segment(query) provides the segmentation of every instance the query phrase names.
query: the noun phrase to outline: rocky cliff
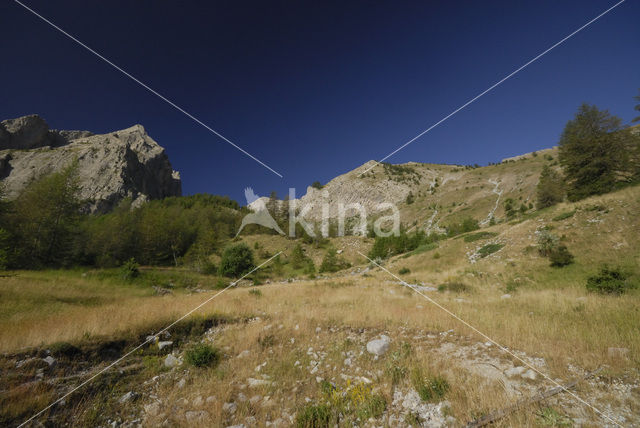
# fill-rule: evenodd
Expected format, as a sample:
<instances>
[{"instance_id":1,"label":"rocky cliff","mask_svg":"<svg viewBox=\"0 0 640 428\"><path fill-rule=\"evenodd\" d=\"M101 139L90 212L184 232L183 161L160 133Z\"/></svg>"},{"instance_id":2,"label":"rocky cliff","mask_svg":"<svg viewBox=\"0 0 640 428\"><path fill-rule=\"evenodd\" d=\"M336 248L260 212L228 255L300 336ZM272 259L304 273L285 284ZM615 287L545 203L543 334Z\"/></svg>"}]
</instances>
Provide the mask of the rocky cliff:
<instances>
[{"instance_id":1,"label":"rocky cliff","mask_svg":"<svg viewBox=\"0 0 640 428\"><path fill-rule=\"evenodd\" d=\"M0 122L0 176L6 197L14 198L33 180L43 175L60 170L77 159L82 199L87 200L87 209L92 212L107 212L125 198L131 198L137 206L147 200L181 195L181 183L179 173L173 170L164 149L147 134L140 124L123 130L97 135L87 131L66 131L50 130L46 122L36 114Z\"/></svg>"}]
</instances>

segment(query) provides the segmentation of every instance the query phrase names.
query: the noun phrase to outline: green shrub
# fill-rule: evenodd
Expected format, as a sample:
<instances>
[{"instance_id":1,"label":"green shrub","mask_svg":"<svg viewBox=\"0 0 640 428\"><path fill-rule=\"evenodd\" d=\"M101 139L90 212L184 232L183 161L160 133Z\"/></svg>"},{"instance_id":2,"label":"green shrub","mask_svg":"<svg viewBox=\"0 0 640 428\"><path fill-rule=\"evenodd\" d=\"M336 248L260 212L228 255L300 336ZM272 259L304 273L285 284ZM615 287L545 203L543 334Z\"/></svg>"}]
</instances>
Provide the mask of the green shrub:
<instances>
[{"instance_id":1,"label":"green shrub","mask_svg":"<svg viewBox=\"0 0 640 428\"><path fill-rule=\"evenodd\" d=\"M411 191L410 191L406 198L405 203L409 205L414 203L415 199L415 197Z\"/></svg>"},{"instance_id":2,"label":"green shrub","mask_svg":"<svg viewBox=\"0 0 640 428\"><path fill-rule=\"evenodd\" d=\"M324 187L319 181L314 181L311 186L312 188L320 190L321 189Z\"/></svg>"},{"instance_id":3,"label":"green shrub","mask_svg":"<svg viewBox=\"0 0 640 428\"><path fill-rule=\"evenodd\" d=\"M635 284L633 284L628 280L630 276L619 268L611 268L606 265L601 267L599 273L588 278L586 285L587 290L604 294L622 294L628 289L635 288Z\"/></svg>"},{"instance_id":4,"label":"green shrub","mask_svg":"<svg viewBox=\"0 0 640 428\"><path fill-rule=\"evenodd\" d=\"M504 247L504 244L495 243L491 243L484 246L477 251L478 255L482 258L486 257L498 251Z\"/></svg>"},{"instance_id":5,"label":"green shrub","mask_svg":"<svg viewBox=\"0 0 640 428\"><path fill-rule=\"evenodd\" d=\"M556 248L552 249L548 256L551 262L551 266L556 267L562 267L573 263L574 257L569 251L566 245L560 245Z\"/></svg>"},{"instance_id":6,"label":"green shrub","mask_svg":"<svg viewBox=\"0 0 640 428\"><path fill-rule=\"evenodd\" d=\"M227 247L223 252L220 264L219 271L220 274L228 277L239 277L251 271L255 267L252 249L251 250L246 244L242 243Z\"/></svg>"},{"instance_id":7,"label":"green shrub","mask_svg":"<svg viewBox=\"0 0 640 428\"><path fill-rule=\"evenodd\" d=\"M73 345L67 342L57 342L52 344L49 348L52 355L57 358L65 357L68 358L72 358L82 353L80 349Z\"/></svg>"},{"instance_id":8,"label":"green shrub","mask_svg":"<svg viewBox=\"0 0 640 428\"><path fill-rule=\"evenodd\" d=\"M210 367L215 366L220 362L221 355L218 349L206 344L198 344L187 350L185 357L186 362L196 367Z\"/></svg>"},{"instance_id":9,"label":"green shrub","mask_svg":"<svg viewBox=\"0 0 640 428\"><path fill-rule=\"evenodd\" d=\"M558 246L559 242L559 238L547 230L541 230L537 232L538 234L537 241L538 251L541 256L546 257L550 255Z\"/></svg>"},{"instance_id":10,"label":"green shrub","mask_svg":"<svg viewBox=\"0 0 640 428\"><path fill-rule=\"evenodd\" d=\"M259 289L253 288L249 290L249 294L254 295L256 297L260 297L262 296L262 292Z\"/></svg>"},{"instance_id":11,"label":"green shrub","mask_svg":"<svg viewBox=\"0 0 640 428\"><path fill-rule=\"evenodd\" d=\"M320 266L319 273L330 272L336 272L343 269L350 267L348 263L338 257L337 252L334 248L330 248L325 255Z\"/></svg>"},{"instance_id":12,"label":"green shrub","mask_svg":"<svg viewBox=\"0 0 640 428\"><path fill-rule=\"evenodd\" d=\"M409 274L412 271L408 268L404 267L400 269L398 273L401 275Z\"/></svg>"},{"instance_id":13,"label":"green shrub","mask_svg":"<svg viewBox=\"0 0 640 428\"><path fill-rule=\"evenodd\" d=\"M136 278L140 275L139 265L134 258L131 258L122 264L121 271L122 277L126 280L130 281Z\"/></svg>"}]
</instances>

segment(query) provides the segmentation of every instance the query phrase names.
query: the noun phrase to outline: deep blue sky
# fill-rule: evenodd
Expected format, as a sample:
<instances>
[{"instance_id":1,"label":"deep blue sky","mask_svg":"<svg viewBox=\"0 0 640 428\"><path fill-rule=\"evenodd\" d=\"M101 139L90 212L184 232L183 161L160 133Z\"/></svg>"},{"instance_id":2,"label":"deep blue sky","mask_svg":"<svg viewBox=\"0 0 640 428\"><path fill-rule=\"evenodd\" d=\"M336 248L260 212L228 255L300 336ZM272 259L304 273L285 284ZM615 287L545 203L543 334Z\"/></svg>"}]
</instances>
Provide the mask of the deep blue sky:
<instances>
[{"instance_id":1,"label":"deep blue sky","mask_svg":"<svg viewBox=\"0 0 640 428\"><path fill-rule=\"evenodd\" d=\"M228 195L244 204L243 188L250 185L262 196L275 189L282 196L290 185L302 193L315 179L324 182L371 159L379 159L615 3L611 1L443 1L439 2L313 1L107 1L103 2L22 0L31 7L178 104L283 174L281 180L11 1L0 2L1 80L0 116L1 120L37 112L54 128L107 132L140 123L167 151L174 167L182 173L184 194L203 192ZM396 155L388 162L484 163L554 145L564 125L583 101L593 103L629 121L640 84L640 1L628 1Z\"/></svg>"}]
</instances>

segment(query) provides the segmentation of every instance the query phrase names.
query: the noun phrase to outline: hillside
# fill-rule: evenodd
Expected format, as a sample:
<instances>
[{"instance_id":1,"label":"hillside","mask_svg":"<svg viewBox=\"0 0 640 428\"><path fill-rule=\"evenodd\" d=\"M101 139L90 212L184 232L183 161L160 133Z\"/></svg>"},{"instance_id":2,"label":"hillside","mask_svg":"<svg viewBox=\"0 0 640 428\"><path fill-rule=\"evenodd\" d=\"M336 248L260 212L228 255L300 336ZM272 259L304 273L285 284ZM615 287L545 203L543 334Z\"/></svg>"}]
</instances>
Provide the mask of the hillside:
<instances>
[{"instance_id":1,"label":"hillside","mask_svg":"<svg viewBox=\"0 0 640 428\"><path fill-rule=\"evenodd\" d=\"M497 426L634 426L640 424L640 320L638 287L618 296L589 292L584 285L605 263L629 273L630 284L639 282L640 185L541 210L528 209L543 164L556 164L555 148L480 168L407 163L411 171L397 174L378 166L361 179L354 171L329 182L324 189L347 194L358 183L369 183L379 194L361 194L359 201L373 204L388 189L407 194L397 198L405 222L428 231L468 216L482 221L481 229L448 238L375 264L365 258L375 239L350 235L311 242L255 232L235 238L253 249L257 264L267 262L258 272L219 295L230 280L181 268L144 268L137 279L123 281L119 269L81 269L69 271L13 272L4 282L0 338L4 353L0 365L13 376L2 378L2 422L19 423L75 385L75 379L90 376L208 298L216 299L104 374L38 419L57 425L72 424L131 426L332 426L319 421L338 419L349 426L458 426L574 380L581 380L576 388L526 406L498 421ZM309 273L291 266L293 251L299 244L317 268L332 246L351 265L335 273ZM554 234L576 259L568 266L554 267L539 253L541 232ZM189 359L199 343L211 346L219 354L212 366L198 367ZM507 197L528 206L508 219L503 206ZM405 204L409 190L417 196L412 204ZM209 258L218 264L218 253ZM282 251L276 262L270 258Z\"/></svg>"}]
</instances>

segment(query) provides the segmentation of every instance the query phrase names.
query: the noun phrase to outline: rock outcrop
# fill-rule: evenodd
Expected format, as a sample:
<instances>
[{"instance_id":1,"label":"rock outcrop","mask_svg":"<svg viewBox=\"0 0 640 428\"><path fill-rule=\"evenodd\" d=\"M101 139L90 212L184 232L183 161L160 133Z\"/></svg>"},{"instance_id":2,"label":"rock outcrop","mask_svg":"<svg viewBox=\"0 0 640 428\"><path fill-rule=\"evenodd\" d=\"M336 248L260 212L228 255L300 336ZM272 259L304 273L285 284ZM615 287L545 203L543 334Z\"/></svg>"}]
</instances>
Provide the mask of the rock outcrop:
<instances>
[{"instance_id":1,"label":"rock outcrop","mask_svg":"<svg viewBox=\"0 0 640 428\"><path fill-rule=\"evenodd\" d=\"M96 135L88 131L66 131L50 130L46 122L36 114L0 122L0 176L6 197L14 198L33 180L46 174L61 170L77 159L81 199L88 201L86 207L89 212L107 212L125 198L131 198L135 206L148 200L181 195L181 183L179 173L173 170L164 149L147 134L140 124L126 129L106 134Z\"/></svg>"}]
</instances>

